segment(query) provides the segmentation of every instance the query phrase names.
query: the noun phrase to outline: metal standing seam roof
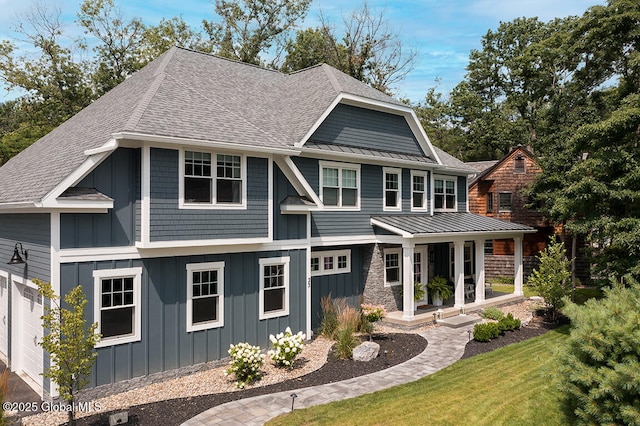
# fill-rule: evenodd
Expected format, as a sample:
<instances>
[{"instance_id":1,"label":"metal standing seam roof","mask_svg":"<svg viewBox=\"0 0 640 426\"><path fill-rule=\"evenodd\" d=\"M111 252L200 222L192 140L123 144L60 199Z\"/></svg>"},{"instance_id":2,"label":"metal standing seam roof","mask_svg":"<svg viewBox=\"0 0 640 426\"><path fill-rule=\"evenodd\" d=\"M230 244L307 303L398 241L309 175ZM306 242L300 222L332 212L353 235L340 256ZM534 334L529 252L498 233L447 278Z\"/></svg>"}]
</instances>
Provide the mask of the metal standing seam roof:
<instances>
[{"instance_id":1,"label":"metal standing seam roof","mask_svg":"<svg viewBox=\"0 0 640 426\"><path fill-rule=\"evenodd\" d=\"M408 161L420 162L430 164L436 164L435 160L429 157L410 154L406 154L395 152L375 150L358 147L349 146L309 141L304 146L305 149L313 150L314 149L324 151L371 156Z\"/></svg>"},{"instance_id":2,"label":"metal standing seam roof","mask_svg":"<svg viewBox=\"0 0 640 426\"><path fill-rule=\"evenodd\" d=\"M523 225L465 212L444 212L440 213L436 213L432 216L425 214L414 214L373 216L370 218L381 223L413 235L432 234L459 233L488 232L502 232L506 231L521 232L536 232L533 228Z\"/></svg>"}]
</instances>

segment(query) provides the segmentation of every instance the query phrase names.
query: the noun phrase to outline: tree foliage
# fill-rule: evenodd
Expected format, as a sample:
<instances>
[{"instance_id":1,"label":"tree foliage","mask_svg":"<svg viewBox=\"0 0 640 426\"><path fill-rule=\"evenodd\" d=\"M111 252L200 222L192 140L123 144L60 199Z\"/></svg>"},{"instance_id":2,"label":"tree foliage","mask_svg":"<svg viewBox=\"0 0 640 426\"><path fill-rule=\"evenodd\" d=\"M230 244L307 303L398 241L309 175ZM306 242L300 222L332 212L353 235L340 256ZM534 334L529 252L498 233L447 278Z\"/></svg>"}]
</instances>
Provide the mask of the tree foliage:
<instances>
[{"instance_id":1,"label":"tree foliage","mask_svg":"<svg viewBox=\"0 0 640 426\"><path fill-rule=\"evenodd\" d=\"M69 418L70 424L74 423L75 405L76 394L89 383L89 376L98 354L94 349L101 336L96 333L97 323L87 324L84 312L87 302L81 286L76 287L65 295L64 300L66 307L59 305L59 298L54 292L50 284L36 279L34 281L37 285L41 295L50 301L51 306L45 306L42 318L42 326L47 332L40 343L44 350L51 355L51 365L45 369L43 375L56 383L60 397L70 405Z\"/></svg>"},{"instance_id":2,"label":"tree foliage","mask_svg":"<svg viewBox=\"0 0 640 426\"><path fill-rule=\"evenodd\" d=\"M579 424L620 424L635 425L640 424L640 313L638 309L640 302L640 282L628 277L626 287L614 281L612 287L604 290L605 297L599 300L590 299L582 307L569 302L564 311L571 318L572 326L567 345L562 347L557 355L557 386L565 397L568 407L576 414Z\"/></svg>"},{"instance_id":3,"label":"tree foliage","mask_svg":"<svg viewBox=\"0 0 640 426\"><path fill-rule=\"evenodd\" d=\"M558 242L551 238L545 249L537 257L539 261L539 266L533 270L532 274L528 278L527 284L533 287L534 291L544 298L545 302L550 308L551 318L555 319L557 313L564 305L564 298L570 294L572 289L571 277L571 273L569 269L570 263L566 256L566 250L562 242Z\"/></svg>"}]
</instances>

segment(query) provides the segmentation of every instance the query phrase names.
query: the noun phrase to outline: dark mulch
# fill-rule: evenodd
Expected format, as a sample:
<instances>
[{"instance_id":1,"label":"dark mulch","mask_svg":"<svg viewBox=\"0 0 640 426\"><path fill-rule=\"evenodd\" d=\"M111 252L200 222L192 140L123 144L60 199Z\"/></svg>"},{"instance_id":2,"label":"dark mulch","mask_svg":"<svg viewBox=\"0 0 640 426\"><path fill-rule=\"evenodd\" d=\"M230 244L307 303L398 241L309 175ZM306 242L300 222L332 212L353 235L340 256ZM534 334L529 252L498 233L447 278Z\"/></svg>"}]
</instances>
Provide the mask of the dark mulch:
<instances>
[{"instance_id":1,"label":"dark mulch","mask_svg":"<svg viewBox=\"0 0 640 426\"><path fill-rule=\"evenodd\" d=\"M380 354L376 360L367 363L348 360L339 360L330 355L326 364L318 370L298 378L267 386L247 389L235 392L222 393L186 398L176 399L130 407L128 411L130 425L178 425L204 411L215 406L239 399L335 382L375 372L403 362L416 356L425 349L427 342L417 334L400 334L378 335L374 334L374 341L380 344ZM558 325L545 322L542 317L536 317L528 326L512 332L508 332L498 338L486 343L471 340L466 346L463 359L487 352L543 334ZM108 417L113 411L79 419L77 425L84 426L109 425Z\"/></svg>"},{"instance_id":2,"label":"dark mulch","mask_svg":"<svg viewBox=\"0 0 640 426\"><path fill-rule=\"evenodd\" d=\"M473 356L492 351L510 344L520 342L543 334L551 329L558 327L558 323L545 322L543 317L537 316L526 326L514 331L510 331L499 337L488 342L479 342L472 339L465 347L465 351L461 359L469 358Z\"/></svg>"},{"instance_id":3,"label":"dark mulch","mask_svg":"<svg viewBox=\"0 0 640 426\"><path fill-rule=\"evenodd\" d=\"M358 362L351 360L338 360L330 354L327 363L319 369L304 376L268 386L251 388L235 392L222 393L186 398L176 399L130 407L127 411L129 415L129 424L138 425L178 425L204 411L215 406L239 399L335 382L375 372L399 364L416 356L424 350L427 344L426 340L416 334L393 334L381 335L373 334L373 340L380 345L380 355L374 360L370 362ZM78 419L77 425L109 425L108 416L114 412L110 412Z\"/></svg>"}]
</instances>

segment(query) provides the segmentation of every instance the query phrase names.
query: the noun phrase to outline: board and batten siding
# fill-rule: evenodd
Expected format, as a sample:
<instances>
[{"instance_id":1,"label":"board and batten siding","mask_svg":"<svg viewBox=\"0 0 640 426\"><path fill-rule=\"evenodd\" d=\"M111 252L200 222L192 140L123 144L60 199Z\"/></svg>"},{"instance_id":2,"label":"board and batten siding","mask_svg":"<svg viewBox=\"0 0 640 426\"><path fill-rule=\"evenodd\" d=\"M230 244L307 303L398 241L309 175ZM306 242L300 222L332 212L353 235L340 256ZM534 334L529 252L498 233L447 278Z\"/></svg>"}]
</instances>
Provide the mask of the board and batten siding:
<instances>
[{"instance_id":1,"label":"board and batten siding","mask_svg":"<svg viewBox=\"0 0 640 426\"><path fill-rule=\"evenodd\" d=\"M179 208L179 150L151 148L150 193L150 241L164 241L267 237L269 217L268 200L269 185L268 162L266 158L247 157L247 209L197 209Z\"/></svg>"},{"instance_id":2,"label":"board and batten siding","mask_svg":"<svg viewBox=\"0 0 640 426\"><path fill-rule=\"evenodd\" d=\"M61 248L113 247L134 245L136 239L139 235L140 207L140 149L119 148L75 186L86 188L94 188L113 199L114 208L105 213L61 213Z\"/></svg>"},{"instance_id":3,"label":"board and batten siding","mask_svg":"<svg viewBox=\"0 0 640 426\"><path fill-rule=\"evenodd\" d=\"M329 143L361 148L402 153L416 155L424 155L415 137L404 116L381 112L344 104L338 104L310 138L311 141Z\"/></svg>"},{"instance_id":4,"label":"board and batten siding","mask_svg":"<svg viewBox=\"0 0 640 426\"><path fill-rule=\"evenodd\" d=\"M274 162L274 188L273 192L274 196L273 211L274 219L274 231L273 235L275 240L285 240L306 239L307 235L306 214L282 214L280 208L280 203L289 196L298 196L297 192L276 164Z\"/></svg>"},{"instance_id":5,"label":"board and batten siding","mask_svg":"<svg viewBox=\"0 0 640 426\"><path fill-rule=\"evenodd\" d=\"M141 340L97 349L98 356L91 378L91 387L228 357L228 345L246 341L264 348L269 346L269 335L281 332L289 325L294 332L306 329L306 250L276 251L144 259L140 260L75 263L61 265L62 291L66 292L78 283L82 284L88 299L86 310L89 320L93 321L94 299L93 270L142 267L141 306L142 323ZM224 278L224 327L191 332L186 332L186 309L187 279L186 264L225 261ZM289 273L289 316L259 320L259 284L260 271L259 258L290 256Z\"/></svg>"},{"instance_id":6,"label":"board and batten siding","mask_svg":"<svg viewBox=\"0 0 640 426\"><path fill-rule=\"evenodd\" d=\"M2 269L16 276L28 279L38 278L44 281L51 281L51 232L50 215L45 213L0 214L0 260L3 264ZM7 264L14 254L15 243L21 243L24 250L28 251L28 262L24 264L12 265ZM23 259L27 260L23 254Z\"/></svg>"}]
</instances>

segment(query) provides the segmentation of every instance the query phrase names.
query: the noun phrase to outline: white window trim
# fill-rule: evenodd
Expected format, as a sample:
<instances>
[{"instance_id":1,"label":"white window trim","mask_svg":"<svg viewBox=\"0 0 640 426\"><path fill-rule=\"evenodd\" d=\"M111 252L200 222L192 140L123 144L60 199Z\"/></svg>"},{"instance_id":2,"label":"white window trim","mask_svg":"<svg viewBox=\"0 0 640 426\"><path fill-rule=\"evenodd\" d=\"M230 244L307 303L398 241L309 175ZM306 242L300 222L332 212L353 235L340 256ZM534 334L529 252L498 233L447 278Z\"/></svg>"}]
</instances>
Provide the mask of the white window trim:
<instances>
[{"instance_id":1,"label":"white window trim","mask_svg":"<svg viewBox=\"0 0 640 426\"><path fill-rule=\"evenodd\" d=\"M242 154L217 151L216 152L198 148L186 149L179 149L179 209L231 210L247 210L247 156ZM185 175L184 171L185 151L199 152L211 154L212 160L212 203L193 203L185 202L184 196L185 190L184 185ZM216 193L217 155L224 155L232 155L240 157L242 196L241 203L236 204L228 203L216 203Z\"/></svg>"},{"instance_id":2,"label":"white window trim","mask_svg":"<svg viewBox=\"0 0 640 426\"><path fill-rule=\"evenodd\" d=\"M402 248L388 248L383 250L383 255L384 277L384 287L390 287L400 285L402 285L403 270L403 266L402 261L403 263ZM389 282L387 278L387 271L386 260L387 254L398 254L399 266L399 275L398 273L399 280L396 282Z\"/></svg>"},{"instance_id":3,"label":"white window trim","mask_svg":"<svg viewBox=\"0 0 640 426\"><path fill-rule=\"evenodd\" d=\"M383 167L383 180L382 184L383 192L382 202L383 206L383 211L402 211L402 169L394 168ZM393 174L397 175L398 179L398 186L395 206L386 206L386 174Z\"/></svg>"},{"instance_id":4,"label":"white window trim","mask_svg":"<svg viewBox=\"0 0 640 426\"><path fill-rule=\"evenodd\" d=\"M411 183L410 181L411 187L411 211L418 211L422 212L424 211L428 211L428 190L427 192L428 186L428 172L424 171L411 170ZM413 180L414 176L420 176L424 178L423 203L423 207L414 207L414 197Z\"/></svg>"},{"instance_id":5,"label":"white window trim","mask_svg":"<svg viewBox=\"0 0 640 426\"><path fill-rule=\"evenodd\" d=\"M311 258L319 258L319 270L311 272L312 276L332 275L346 273L351 273L351 250L347 249L346 250L330 251L325 251L311 252ZM332 257L333 259L334 269L326 270L324 268L324 261L323 261L325 257ZM338 268L338 256L347 256L347 268Z\"/></svg>"},{"instance_id":6,"label":"white window trim","mask_svg":"<svg viewBox=\"0 0 640 426\"><path fill-rule=\"evenodd\" d=\"M94 320L98 325L95 333L101 333L101 327L100 317L101 307L101 280L105 278L113 278L134 277L133 283L134 287L134 309L133 334L120 337L113 337L106 339L102 339L94 346L97 348L139 341L141 340L141 283L142 267L135 267L133 268L107 269L93 271L94 285Z\"/></svg>"},{"instance_id":7,"label":"white window trim","mask_svg":"<svg viewBox=\"0 0 640 426\"><path fill-rule=\"evenodd\" d=\"M187 278L187 294L186 313L187 317L186 326L186 331L189 332L224 327L224 275L225 261L219 262L195 263L186 264ZM218 320L193 325L193 318L192 314L193 310L193 272L202 271L212 271L217 270L218 286Z\"/></svg>"},{"instance_id":8,"label":"white window trim","mask_svg":"<svg viewBox=\"0 0 640 426\"><path fill-rule=\"evenodd\" d=\"M458 211L457 205L458 201L457 180L457 176L435 175L434 178L434 184L432 190L433 197L434 201L434 211L445 212L454 212ZM436 196L435 189L435 180L443 180L443 187L445 191L444 196L445 197L444 202L444 206L446 206L446 181L450 181L454 183L454 208L445 208L447 207L437 208L435 206L435 200Z\"/></svg>"},{"instance_id":9,"label":"white window trim","mask_svg":"<svg viewBox=\"0 0 640 426\"><path fill-rule=\"evenodd\" d=\"M259 319L261 320L285 316L289 315L289 279L290 267L289 269L290 259L289 255L284 257L270 258L265 258L259 259L260 272L259 297ZM284 267L284 308L283 310L266 313L264 311L264 266L278 265L283 263Z\"/></svg>"},{"instance_id":10,"label":"white window trim","mask_svg":"<svg viewBox=\"0 0 640 426\"><path fill-rule=\"evenodd\" d=\"M339 201L339 206L324 206L322 210L331 211L360 211L362 190L361 183L361 168L360 164L347 163L323 161L319 161L319 188L320 198L324 204L323 183L323 168L334 168L339 170L338 174L339 178L339 189L338 193ZM342 207L342 169L356 170L356 175L357 195L356 206L350 206Z\"/></svg>"}]
</instances>

